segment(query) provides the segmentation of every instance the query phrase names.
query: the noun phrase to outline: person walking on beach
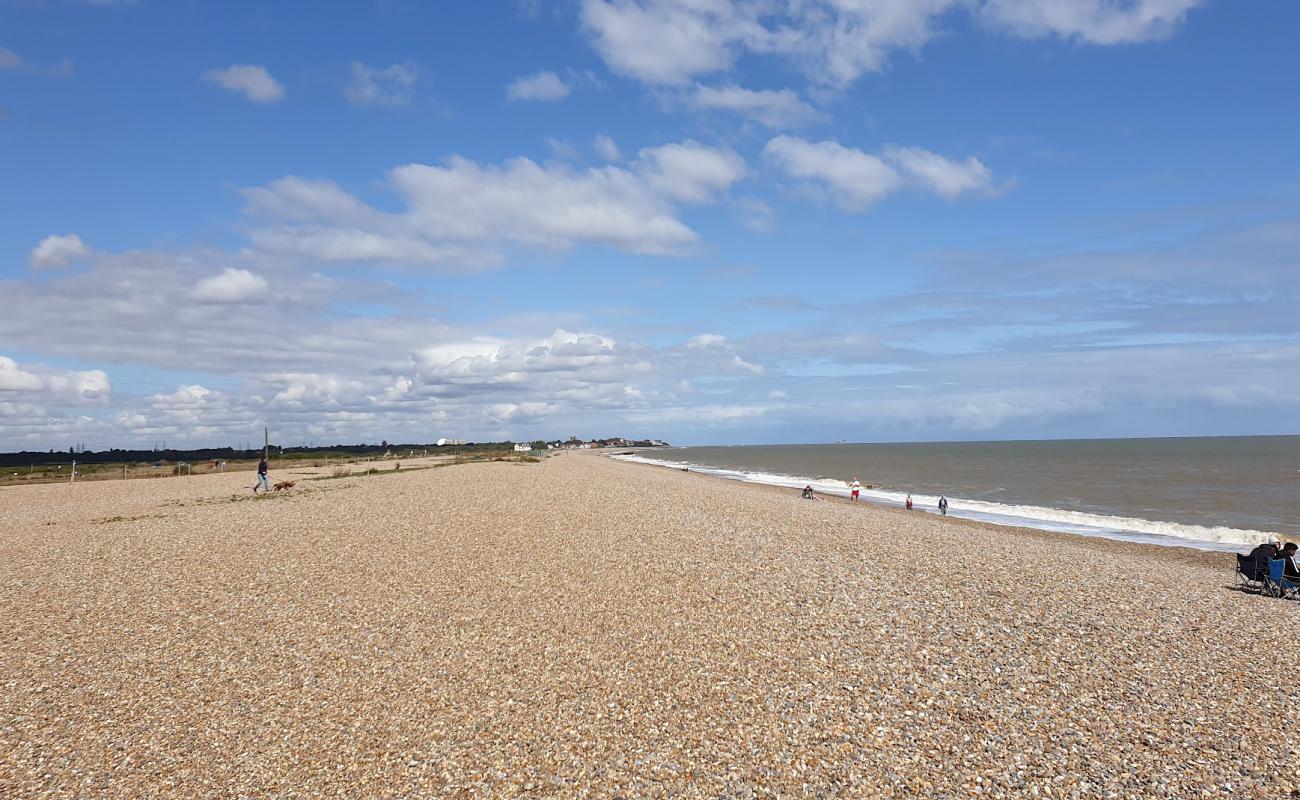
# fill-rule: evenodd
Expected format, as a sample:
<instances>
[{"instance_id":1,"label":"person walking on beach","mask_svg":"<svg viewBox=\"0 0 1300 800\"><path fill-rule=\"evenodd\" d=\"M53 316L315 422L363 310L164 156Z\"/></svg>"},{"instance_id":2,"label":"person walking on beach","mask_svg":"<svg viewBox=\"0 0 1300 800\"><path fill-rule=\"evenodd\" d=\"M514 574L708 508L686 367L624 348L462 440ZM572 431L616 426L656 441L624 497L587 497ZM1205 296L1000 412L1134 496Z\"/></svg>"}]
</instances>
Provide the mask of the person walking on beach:
<instances>
[{"instance_id":1,"label":"person walking on beach","mask_svg":"<svg viewBox=\"0 0 1300 800\"><path fill-rule=\"evenodd\" d=\"M268 469L268 465L264 456L259 462L257 470L258 476L253 489L255 495L260 488L269 493L271 489L267 475Z\"/></svg>"},{"instance_id":2,"label":"person walking on beach","mask_svg":"<svg viewBox=\"0 0 1300 800\"><path fill-rule=\"evenodd\" d=\"M857 478L855 477L850 485L851 495L851 500L858 502L861 488L861 484Z\"/></svg>"},{"instance_id":3,"label":"person walking on beach","mask_svg":"<svg viewBox=\"0 0 1300 800\"><path fill-rule=\"evenodd\" d=\"M942 515L946 516L948 508L948 502L945 496L941 496L938 503L938 507L941 514Z\"/></svg>"},{"instance_id":4,"label":"person walking on beach","mask_svg":"<svg viewBox=\"0 0 1300 800\"><path fill-rule=\"evenodd\" d=\"M909 492L906 498L905 505L906 509L910 511L913 509L913 500Z\"/></svg>"}]
</instances>

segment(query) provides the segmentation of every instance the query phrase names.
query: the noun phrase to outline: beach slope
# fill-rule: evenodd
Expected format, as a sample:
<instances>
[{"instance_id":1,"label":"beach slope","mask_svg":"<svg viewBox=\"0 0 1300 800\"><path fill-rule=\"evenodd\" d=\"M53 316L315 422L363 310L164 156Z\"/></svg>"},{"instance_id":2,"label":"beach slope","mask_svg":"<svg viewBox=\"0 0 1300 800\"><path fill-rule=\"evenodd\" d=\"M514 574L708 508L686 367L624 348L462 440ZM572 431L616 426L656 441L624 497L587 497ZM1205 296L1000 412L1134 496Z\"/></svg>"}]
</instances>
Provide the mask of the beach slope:
<instances>
[{"instance_id":1,"label":"beach slope","mask_svg":"<svg viewBox=\"0 0 1300 800\"><path fill-rule=\"evenodd\" d=\"M524 796L733 797L1284 797L1300 786L1292 771L1300 754L1289 687L1297 606L1232 591L1231 557L1010 529L838 501L808 502L794 493L570 452L537 464L486 463L300 483L293 491L251 501L248 474L0 488L0 797Z\"/></svg>"}]
</instances>

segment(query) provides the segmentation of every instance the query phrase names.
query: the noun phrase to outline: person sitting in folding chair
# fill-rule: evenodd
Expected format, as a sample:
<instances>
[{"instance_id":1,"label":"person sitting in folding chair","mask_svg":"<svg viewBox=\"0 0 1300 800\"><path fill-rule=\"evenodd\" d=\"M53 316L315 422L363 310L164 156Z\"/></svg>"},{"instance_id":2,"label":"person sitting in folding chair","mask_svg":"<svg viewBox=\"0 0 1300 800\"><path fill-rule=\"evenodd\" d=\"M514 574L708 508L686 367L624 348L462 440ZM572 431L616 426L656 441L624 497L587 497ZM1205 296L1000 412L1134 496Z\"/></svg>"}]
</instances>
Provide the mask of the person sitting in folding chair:
<instances>
[{"instance_id":1,"label":"person sitting in folding chair","mask_svg":"<svg viewBox=\"0 0 1300 800\"><path fill-rule=\"evenodd\" d=\"M1298 569L1295 559L1296 554L1300 547L1295 542L1288 542L1282 548L1276 557L1284 561L1284 568L1283 577L1300 583L1300 569Z\"/></svg>"},{"instance_id":2,"label":"person sitting in folding chair","mask_svg":"<svg viewBox=\"0 0 1300 800\"><path fill-rule=\"evenodd\" d=\"M1252 550L1248 556L1254 566L1254 573L1248 577L1254 580L1261 580L1269 576L1269 561L1277 557L1281 544L1279 539L1274 537L1268 542L1261 544Z\"/></svg>"}]
</instances>

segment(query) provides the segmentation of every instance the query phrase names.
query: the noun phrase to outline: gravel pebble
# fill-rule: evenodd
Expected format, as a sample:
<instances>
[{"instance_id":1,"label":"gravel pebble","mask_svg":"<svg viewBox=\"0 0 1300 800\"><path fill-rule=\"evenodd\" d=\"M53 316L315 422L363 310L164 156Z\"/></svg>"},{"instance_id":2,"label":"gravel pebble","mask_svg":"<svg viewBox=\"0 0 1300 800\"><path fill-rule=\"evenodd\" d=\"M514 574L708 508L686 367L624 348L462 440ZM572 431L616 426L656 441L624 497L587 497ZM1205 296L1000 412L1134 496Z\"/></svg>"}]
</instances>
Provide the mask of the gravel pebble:
<instances>
[{"instance_id":1,"label":"gravel pebble","mask_svg":"<svg viewBox=\"0 0 1300 800\"><path fill-rule=\"evenodd\" d=\"M484 463L300 484L292 492L250 500L250 473L0 489L0 797L576 797L1279 798L1299 789L1300 746L1290 689L1296 605L1232 591L1231 557L1005 528L838 501L807 502L796 493L569 453L536 464Z\"/></svg>"}]
</instances>

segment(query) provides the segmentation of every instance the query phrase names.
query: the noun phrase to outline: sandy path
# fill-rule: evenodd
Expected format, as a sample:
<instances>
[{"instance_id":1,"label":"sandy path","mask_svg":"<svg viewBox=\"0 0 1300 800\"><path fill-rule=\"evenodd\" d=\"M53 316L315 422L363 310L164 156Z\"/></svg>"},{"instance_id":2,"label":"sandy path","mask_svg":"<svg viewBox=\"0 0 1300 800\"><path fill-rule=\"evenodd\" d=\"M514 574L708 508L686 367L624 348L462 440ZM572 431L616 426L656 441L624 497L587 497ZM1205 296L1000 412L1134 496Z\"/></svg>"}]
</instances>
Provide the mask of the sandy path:
<instances>
[{"instance_id":1,"label":"sandy path","mask_svg":"<svg viewBox=\"0 0 1300 800\"><path fill-rule=\"evenodd\" d=\"M485 463L301 485L291 497L230 501L248 482L248 474L0 489L0 796L132 797L409 796L1285 797L1293 788L1300 738L1277 721L1289 702L1278 690L1293 674L1286 652L1298 606L1232 592L1227 557L1007 529L841 502L809 503L788 492L566 453L539 465Z\"/></svg>"}]
</instances>

